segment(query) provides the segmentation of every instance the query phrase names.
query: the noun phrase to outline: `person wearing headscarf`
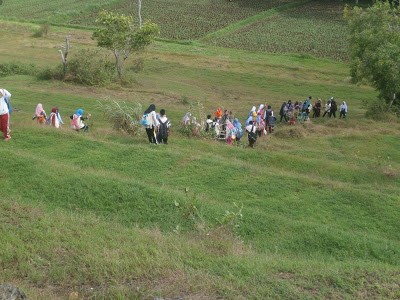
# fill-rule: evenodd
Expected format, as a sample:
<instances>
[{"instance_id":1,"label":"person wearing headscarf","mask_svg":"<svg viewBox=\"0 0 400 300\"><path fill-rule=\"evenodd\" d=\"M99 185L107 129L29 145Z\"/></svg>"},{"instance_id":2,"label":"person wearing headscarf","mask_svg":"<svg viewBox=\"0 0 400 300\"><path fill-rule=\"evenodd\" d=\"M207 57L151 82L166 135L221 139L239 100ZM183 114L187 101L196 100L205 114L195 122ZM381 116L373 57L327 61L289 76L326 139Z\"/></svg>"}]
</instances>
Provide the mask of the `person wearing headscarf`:
<instances>
[{"instance_id":1,"label":"person wearing headscarf","mask_svg":"<svg viewBox=\"0 0 400 300\"><path fill-rule=\"evenodd\" d=\"M57 128L61 128L61 124L62 126L64 124L62 120L60 115L59 110L57 107L53 107L50 114L49 118L49 122L50 126Z\"/></svg>"},{"instance_id":2,"label":"person wearing headscarf","mask_svg":"<svg viewBox=\"0 0 400 300\"><path fill-rule=\"evenodd\" d=\"M340 117L341 119L343 115L343 118L345 118L348 110L347 105L345 101L344 100L340 106Z\"/></svg>"},{"instance_id":3,"label":"person wearing headscarf","mask_svg":"<svg viewBox=\"0 0 400 300\"><path fill-rule=\"evenodd\" d=\"M285 122L289 121L288 120L287 115L287 104L288 103L284 102L283 103L281 106L279 114L280 116L280 121L281 123L284 118Z\"/></svg>"},{"instance_id":4,"label":"person wearing headscarf","mask_svg":"<svg viewBox=\"0 0 400 300\"><path fill-rule=\"evenodd\" d=\"M85 132L87 132L89 128L84 122L84 120L89 119L91 115L89 114L88 113L87 117L82 116L84 115L84 110L80 108L76 110L76 111L71 117L71 128L78 131L81 130L82 130Z\"/></svg>"},{"instance_id":5,"label":"person wearing headscarf","mask_svg":"<svg viewBox=\"0 0 400 300\"><path fill-rule=\"evenodd\" d=\"M191 114L190 112L187 112L182 119L182 125L186 125L185 126L190 124Z\"/></svg>"},{"instance_id":6,"label":"person wearing headscarf","mask_svg":"<svg viewBox=\"0 0 400 300\"><path fill-rule=\"evenodd\" d=\"M334 116L332 117L336 118L337 105L336 102L332 96L331 99L331 107L329 117Z\"/></svg>"},{"instance_id":7,"label":"person wearing headscarf","mask_svg":"<svg viewBox=\"0 0 400 300\"><path fill-rule=\"evenodd\" d=\"M233 124L236 130L236 140L238 143L243 135L243 133L242 124L239 122L238 118L235 118L233 122Z\"/></svg>"},{"instance_id":8,"label":"person wearing headscarf","mask_svg":"<svg viewBox=\"0 0 400 300\"><path fill-rule=\"evenodd\" d=\"M256 113L256 106L253 106L250 111L248 117L252 116L250 117L252 117L254 113L255 111Z\"/></svg>"},{"instance_id":9,"label":"person wearing headscarf","mask_svg":"<svg viewBox=\"0 0 400 300\"><path fill-rule=\"evenodd\" d=\"M150 144L158 144L158 143L156 135L156 130L160 124L158 120L157 119L156 107L153 103L144 111L143 115L146 115L147 123L145 126L145 128L148 138Z\"/></svg>"},{"instance_id":10,"label":"person wearing headscarf","mask_svg":"<svg viewBox=\"0 0 400 300\"><path fill-rule=\"evenodd\" d=\"M272 133L274 131L274 127L276 123L276 116L275 118L274 113L272 110L271 113L268 118L268 129L269 133Z\"/></svg>"},{"instance_id":11,"label":"person wearing headscarf","mask_svg":"<svg viewBox=\"0 0 400 300\"><path fill-rule=\"evenodd\" d=\"M47 116L42 104L40 103L38 103L35 110L35 113L32 119L36 119L39 124L44 124L46 122Z\"/></svg>"},{"instance_id":12,"label":"person wearing headscarf","mask_svg":"<svg viewBox=\"0 0 400 300\"><path fill-rule=\"evenodd\" d=\"M11 96L11 95L8 91L4 89L0 89L0 130L3 134L4 140L8 142L11 138L9 126L11 108L9 100Z\"/></svg>"}]
</instances>

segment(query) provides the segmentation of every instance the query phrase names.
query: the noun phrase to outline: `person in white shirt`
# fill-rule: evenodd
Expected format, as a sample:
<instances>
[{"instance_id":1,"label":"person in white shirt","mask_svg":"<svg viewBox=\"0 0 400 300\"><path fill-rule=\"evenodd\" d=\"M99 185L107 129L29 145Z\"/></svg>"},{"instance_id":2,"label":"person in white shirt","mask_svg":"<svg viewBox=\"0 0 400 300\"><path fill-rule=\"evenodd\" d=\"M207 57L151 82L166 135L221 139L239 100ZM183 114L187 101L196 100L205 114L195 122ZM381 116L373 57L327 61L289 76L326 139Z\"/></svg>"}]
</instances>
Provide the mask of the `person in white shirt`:
<instances>
[{"instance_id":1,"label":"person in white shirt","mask_svg":"<svg viewBox=\"0 0 400 300\"><path fill-rule=\"evenodd\" d=\"M160 112L160 117L158 118L159 124L157 136L157 139L159 143L166 144L168 143L169 129L171 125L170 122L171 121L167 118L166 113L164 109L161 109Z\"/></svg>"},{"instance_id":2,"label":"person in white shirt","mask_svg":"<svg viewBox=\"0 0 400 300\"><path fill-rule=\"evenodd\" d=\"M159 121L157 120L157 116L156 111L155 113L156 108L154 104L151 104L145 111L143 115L146 116L146 120L147 120L145 127L146 132L148 137L149 143L154 144L158 144L156 136L156 129L159 125Z\"/></svg>"},{"instance_id":3,"label":"person in white shirt","mask_svg":"<svg viewBox=\"0 0 400 300\"><path fill-rule=\"evenodd\" d=\"M3 134L4 139L5 141L9 141L11 139L9 126L10 114L10 109L11 111L10 104L9 100L10 102L11 95L8 91L4 89L0 89L0 130Z\"/></svg>"},{"instance_id":4,"label":"person in white shirt","mask_svg":"<svg viewBox=\"0 0 400 300\"><path fill-rule=\"evenodd\" d=\"M255 143L257 139L257 135L256 131L257 129L253 121L250 121L248 126L246 126L246 132L248 133L248 137L249 145L252 149L253 148Z\"/></svg>"}]
</instances>

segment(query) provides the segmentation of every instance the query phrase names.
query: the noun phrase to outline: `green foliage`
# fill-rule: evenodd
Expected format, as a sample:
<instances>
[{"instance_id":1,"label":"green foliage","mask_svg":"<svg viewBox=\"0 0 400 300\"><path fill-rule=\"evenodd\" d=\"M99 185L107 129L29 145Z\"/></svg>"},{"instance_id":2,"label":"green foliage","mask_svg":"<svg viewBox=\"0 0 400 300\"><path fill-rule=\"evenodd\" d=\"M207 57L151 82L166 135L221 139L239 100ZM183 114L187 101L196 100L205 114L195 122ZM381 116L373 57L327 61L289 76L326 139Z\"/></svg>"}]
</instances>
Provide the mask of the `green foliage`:
<instances>
[{"instance_id":1,"label":"green foliage","mask_svg":"<svg viewBox=\"0 0 400 300\"><path fill-rule=\"evenodd\" d=\"M32 36L37 38L40 37L47 36L50 29L50 24L48 23L42 23L44 24L40 24L39 28L36 30L35 31Z\"/></svg>"},{"instance_id":2,"label":"green foliage","mask_svg":"<svg viewBox=\"0 0 400 300\"><path fill-rule=\"evenodd\" d=\"M37 67L33 64L26 64L19 62L11 62L7 63L1 63L0 66L0 77L3 77L13 75L33 75L37 72Z\"/></svg>"},{"instance_id":3,"label":"green foliage","mask_svg":"<svg viewBox=\"0 0 400 300\"><path fill-rule=\"evenodd\" d=\"M120 78L122 74L124 62L129 56L131 52L141 50L150 44L159 33L158 25L148 21L143 24L142 28L134 30L133 19L131 16L109 12L103 10L99 14L96 24L102 26L95 30L92 36L92 38L96 40L98 46L113 51L115 59L115 68Z\"/></svg>"},{"instance_id":4,"label":"green foliage","mask_svg":"<svg viewBox=\"0 0 400 300\"><path fill-rule=\"evenodd\" d=\"M112 50L116 49L121 51L126 49L124 48L130 46L127 43L131 36L131 29L133 22L133 17L120 14L122 15L111 12L108 12L103 10L99 14L96 20L97 25L102 27L94 31L92 38L96 40L99 47L103 47L107 49Z\"/></svg>"},{"instance_id":5,"label":"green foliage","mask_svg":"<svg viewBox=\"0 0 400 300\"><path fill-rule=\"evenodd\" d=\"M78 83L91 86L99 86L104 85L110 82L114 76L114 65L110 60L107 54L102 51L98 49L82 49L84 50L79 50L72 55L69 61L66 79Z\"/></svg>"},{"instance_id":6,"label":"green foliage","mask_svg":"<svg viewBox=\"0 0 400 300\"><path fill-rule=\"evenodd\" d=\"M356 7L351 10L347 9L346 14L348 21L350 30L351 76L357 82L366 79L379 93L381 97L391 106L391 104L400 105L400 29L400 12L398 6L391 6L389 2L385 2L377 1L373 6L366 9Z\"/></svg>"},{"instance_id":7,"label":"green foliage","mask_svg":"<svg viewBox=\"0 0 400 300\"><path fill-rule=\"evenodd\" d=\"M57 65L54 67L46 67L40 70L37 74L37 78L41 80L51 80L51 79L63 81L65 78L64 70L62 65Z\"/></svg>"},{"instance_id":8,"label":"green foliage","mask_svg":"<svg viewBox=\"0 0 400 300\"><path fill-rule=\"evenodd\" d=\"M243 209L243 203L240 207L235 203L233 203L234 209L235 210L226 210L224 214L221 218L218 219L218 223L222 226L229 226L233 228L233 229L237 229L240 225L242 221L243 217L242 211Z\"/></svg>"},{"instance_id":9,"label":"green foliage","mask_svg":"<svg viewBox=\"0 0 400 300\"><path fill-rule=\"evenodd\" d=\"M139 103L129 103L129 105L125 102L121 103L111 99L106 100L98 102L99 107L103 112L104 116L109 123L112 124L114 130L122 131L132 136L136 136L143 132L142 127L140 123L140 119L142 111L142 105Z\"/></svg>"}]
</instances>

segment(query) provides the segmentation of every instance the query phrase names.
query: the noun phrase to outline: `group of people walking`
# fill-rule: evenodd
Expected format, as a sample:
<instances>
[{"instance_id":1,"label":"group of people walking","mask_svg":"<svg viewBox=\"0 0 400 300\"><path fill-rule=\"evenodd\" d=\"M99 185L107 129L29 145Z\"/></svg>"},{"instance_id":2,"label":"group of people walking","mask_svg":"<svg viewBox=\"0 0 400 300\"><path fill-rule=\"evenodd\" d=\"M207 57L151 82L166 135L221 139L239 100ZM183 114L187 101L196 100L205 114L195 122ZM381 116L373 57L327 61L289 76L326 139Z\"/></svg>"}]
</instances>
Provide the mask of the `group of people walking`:
<instances>
[{"instance_id":1,"label":"group of people walking","mask_svg":"<svg viewBox=\"0 0 400 300\"><path fill-rule=\"evenodd\" d=\"M232 111L224 110L219 107L214 113L214 119L208 114L205 124L204 131L213 133L218 140L225 140L227 144L239 143L245 132L248 134L248 142L250 147L254 147L257 140L260 136L273 133L277 120L271 105L264 104L260 104L257 110L255 105L251 109L246 120L244 130L240 121L233 115ZM170 121L166 115L165 109L161 109L157 114L155 105L151 104L144 112L141 120L141 124L145 129L150 144L167 144L171 125ZM310 95L304 102L295 102L294 104L289 100L282 103L279 113L280 117L280 122L285 121L291 125L295 124L296 120L308 120L312 111L312 118L317 118L321 116L322 101L319 98L312 106L311 102L312 98ZM12 110L10 103L11 93L4 89L0 89L0 129L6 142L11 139L10 131L10 115ZM32 119L37 121L38 124L46 124L56 128L61 128L64 123L61 117L58 107L53 107L49 116L47 116L42 104L38 102ZM89 127L86 121L90 119L90 114L84 115L84 110L79 108L70 117L70 128L79 131L88 131ZM332 96L325 104L325 109L322 117L327 116L336 118L337 105L335 100ZM194 117L188 111L182 119L182 125L187 126L190 124L195 124L195 129L198 133L200 125ZM348 110L346 102L344 100L339 108L340 112L339 118L345 118Z\"/></svg>"},{"instance_id":2,"label":"group of people walking","mask_svg":"<svg viewBox=\"0 0 400 300\"><path fill-rule=\"evenodd\" d=\"M38 103L36 107L35 112L31 120L36 120L38 124L46 124L56 128L61 128L64 123L61 117L58 107L53 107L49 116L47 116L46 112L43 107L42 103ZM90 119L91 114L84 115L84 110L79 107L70 117L70 128L77 131L82 130L85 132L89 131L89 126L84 122Z\"/></svg>"},{"instance_id":3,"label":"group of people walking","mask_svg":"<svg viewBox=\"0 0 400 300\"><path fill-rule=\"evenodd\" d=\"M205 123L205 132L213 131L217 139L225 139L227 144L232 144L240 141L243 135L242 125L238 119L234 117L232 111L224 110L220 107L215 111L213 120L209 114ZM259 137L273 133L277 120L271 105L264 104L260 104L258 110L254 105L251 109L246 120L245 126L245 130L248 134L249 147L253 147ZM294 103L290 100L283 102L280 108L279 114L280 118L280 122L287 121L290 125L294 125L298 121L308 121L310 117L317 118L321 117L322 102L320 98L312 105L312 98L310 95L304 102L298 101ZM328 116L336 118L337 105L335 100L332 96L325 105L325 110L322 117ZM192 117L189 111L182 119L182 124L186 126L194 123L196 128L202 126ZM348 110L346 102L344 100L340 106L340 113L339 118L345 118Z\"/></svg>"},{"instance_id":4,"label":"group of people walking","mask_svg":"<svg viewBox=\"0 0 400 300\"><path fill-rule=\"evenodd\" d=\"M280 118L280 122L284 121L287 122L293 123L297 120L302 121L307 121L310 117L314 118L318 118L321 116L322 102L320 98L315 101L314 106L312 103L312 96L310 96L303 102L297 101L293 104L290 100L282 104L279 112ZM328 116L329 118L333 117L336 118L336 113L338 109L336 100L332 97L325 102L324 108L324 112L322 117ZM339 118L345 118L347 114L348 110L347 105L345 101L343 101L339 108L340 113Z\"/></svg>"}]
</instances>

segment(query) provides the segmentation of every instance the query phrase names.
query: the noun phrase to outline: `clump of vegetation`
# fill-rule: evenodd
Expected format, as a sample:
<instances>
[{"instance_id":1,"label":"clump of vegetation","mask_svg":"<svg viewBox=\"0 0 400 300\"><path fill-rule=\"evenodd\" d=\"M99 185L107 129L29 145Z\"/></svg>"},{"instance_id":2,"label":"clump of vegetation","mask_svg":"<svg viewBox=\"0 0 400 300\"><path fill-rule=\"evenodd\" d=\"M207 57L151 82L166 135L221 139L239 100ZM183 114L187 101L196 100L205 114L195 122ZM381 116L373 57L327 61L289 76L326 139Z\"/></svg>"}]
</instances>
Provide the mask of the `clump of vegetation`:
<instances>
[{"instance_id":1,"label":"clump of vegetation","mask_svg":"<svg viewBox=\"0 0 400 300\"><path fill-rule=\"evenodd\" d=\"M50 24L46 22L46 23L41 24L38 29L35 30L32 36L37 38L40 37L47 36L50 29Z\"/></svg>"},{"instance_id":2,"label":"clump of vegetation","mask_svg":"<svg viewBox=\"0 0 400 300\"><path fill-rule=\"evenodd\" d=\"M289 126L284 126L274 133L274 136L285 139L288 138L303 138L305 134L305 129L302 127L297 126L293 126L287 127Z\"/></svg>"},{"instance_id":3,"label":"clump of vegetation","mask_svg":"<svg viewBox=\"0 0 400 300\"><path fill-rule=\"evenodd\" d=\"M109 59L108 55L104 52L99 49L85 49L77 52L70 60L68 64L68 68L65 80L70 80L74 82L86 85L93 86L101 86L111 82L114 76L114 65Z\"/></svg>"},{"instance_id":4,"label":"clump of vegetation","mask_svg":"<svg viewBox=\"0 0 400 300\"><path fill-rule=\"evenodd\" d=\"M160 33L157 24L147 21L138 29L134 29L133 17L106 11L100 11L96 24L100 26L93 34L92 38L96 40L98 46L112 51L115 58L115 69L120 79L123 74L123 68L126 60L132 52L136 52L143 49L153 42L154 38Z\"/></svg>"},{"instance_id":5,"label":"clump of vegetation","mask_svg":"<svg viewBox=\"0 0 400 300\"><path fill-rule=\"evenodd\" d=\"M107 99L103 102L99 101L98 104L99 108L103 111L105 117L112 125L114 130L122 131L132 136L138 136L142 130L142 127L139 121L141 116L142 106L140 103L132 103L128 106L124 101L120 103L111 99Z\"/></svg>"},{"instance_id":6,"label":"clump of vegetation","mask_svg":"<svg viewBox=\"0 0 400 300\"><path fill-rule=\"evenodd\" d=\"M41 80L53 80L51 79L58 80L64 80L64 76L63 67L60 65L58 65L54 67L47 67L43 69L40 70L37 74L37 78Z\"/></svg>"},{"instance_id":7,"label":"clump of vegetation","mask_svg":"<svg viewBox=\"0 0 400 300\"><path fill-rule=\"evenodd\" d=\"M179 130L183 135L190 137L194 136L195 137L207 137L211 135L205 131L205 125L206 115L204 105L200 101L190 102L185 96L183 98L185 102L189 102L189 106L186 114L180 125Z\"/></svg>"},{"instance_id":8,"label":"clump of vegetation","mask_svg":"<svg viewBox=\"0 0 400 300\"><path fill-rule=\"evenodd\" d=\"M398 16L400 12L399 8L390 4L389 2L378 2L371 7L364 10L358 7L351 9L346 8L345 15L349 23L350 33L350 37L351 75L354 82L361 82L366 79L379 93L379 98L386 104L389 111L394 105L398 107L394 110L398 112L400 108L400 47L398 42L400 38L399 28L400 22ZM382 105L375 105L374 109L385 107Z\"/></svg>"},{"instance_id":9,"label":"clump of vegetation","mask_svg":"<svg viewBox=\"0 0 400 300\"><path fill-rule=\"evenodd\" d=\"M18 62L11 62L9 63L4 63L0 64L0 77L2 77L14 75L32 75L36 73L37 69L35 65L33 64L25 64Z\"/></svg>"}]
</instances>

